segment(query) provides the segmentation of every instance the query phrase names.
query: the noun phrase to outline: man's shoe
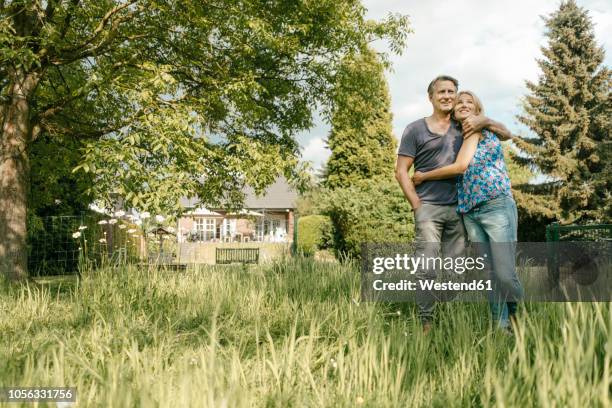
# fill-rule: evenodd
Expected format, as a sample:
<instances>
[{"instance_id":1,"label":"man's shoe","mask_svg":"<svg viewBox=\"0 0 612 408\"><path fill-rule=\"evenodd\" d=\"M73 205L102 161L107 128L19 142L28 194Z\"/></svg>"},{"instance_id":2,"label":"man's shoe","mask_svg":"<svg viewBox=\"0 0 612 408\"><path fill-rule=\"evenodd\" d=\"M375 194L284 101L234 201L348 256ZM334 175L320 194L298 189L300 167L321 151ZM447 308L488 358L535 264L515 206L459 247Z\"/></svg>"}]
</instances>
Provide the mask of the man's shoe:
<instances>
[{"instance_id":1,"label":"man's shoe","mask_svg":"<svg viewBox=\"0 0 612 408\"><path fill-rule=\"evenodd\" d=\"M515 334L514 331L511 326L507 326L505 327L500 327L499 329L502 334L509 337L514 337Z\"/></svg>"}]
</instances>

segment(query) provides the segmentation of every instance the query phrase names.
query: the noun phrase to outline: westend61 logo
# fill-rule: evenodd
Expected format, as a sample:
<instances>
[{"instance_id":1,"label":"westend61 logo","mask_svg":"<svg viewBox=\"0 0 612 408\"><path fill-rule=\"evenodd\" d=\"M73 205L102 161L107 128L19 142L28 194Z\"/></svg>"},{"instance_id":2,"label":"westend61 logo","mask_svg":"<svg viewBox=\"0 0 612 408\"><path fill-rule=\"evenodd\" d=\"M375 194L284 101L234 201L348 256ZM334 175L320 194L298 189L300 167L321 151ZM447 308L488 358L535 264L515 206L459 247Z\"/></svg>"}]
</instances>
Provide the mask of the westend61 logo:
<instances>
[{"instance_id":1,"label":"westend61 logo","mask_svg":"<svg viewBox=\"0 0 612 408\"><path fill-rule=\"evenodd\" d=\"M427 257L423 254L418 257L414 257L407 254L396 254L395 257L377 257L373 258L373 265L372 272L377 275L381 274L388 271L405 271L411 274L415 274L417 270L439 270L452 271L459 275L465 272L474 270L481 271L486 267L484 263L486 256L473 258L471 257Z\"/></svg>"},{"instance_id":2,"label":"westend61 logo","mask_svg":"<svg viewBox=\"0 0 612 408\"><path fill-rule=\"evenodd\" d=\"M371 271L375 277L385 273L386 279L377 278L370 281L371 289L377 292L394 291L487 291L493 290L491 280L475 279L469 282L457 282L453 277L461 276L466 272L474 271L479 272L484 270L486 254L481 257L427 257L423 254L417 256L397 253L393 256L372 258L372 267ZM416 282L410 279L401 279L410 276L427 275L435 270L443 273L436 278L426 278L422 276ZM438 281L441 277L443 282Z\"/></svg>"}]
</instances>

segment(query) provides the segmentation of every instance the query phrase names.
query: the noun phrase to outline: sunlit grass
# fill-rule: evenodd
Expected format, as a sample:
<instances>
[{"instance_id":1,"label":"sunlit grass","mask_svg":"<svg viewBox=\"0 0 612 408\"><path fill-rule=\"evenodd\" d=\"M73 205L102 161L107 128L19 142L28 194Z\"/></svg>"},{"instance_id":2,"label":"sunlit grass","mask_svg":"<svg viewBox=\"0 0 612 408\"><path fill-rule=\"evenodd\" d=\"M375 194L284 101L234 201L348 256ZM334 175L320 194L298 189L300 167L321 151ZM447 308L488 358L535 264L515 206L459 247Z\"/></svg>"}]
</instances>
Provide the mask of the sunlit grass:
<instances>
[{"instance_id":1,"label":"sunlit grass","mask_svg":"<svg viewBox=\"0 0 612 408\"><path fill-rule=\"evenodd\" d=\"M377 406L609 406L611 386L610 369L612 319L611 304L528 304L521 308L521 332L515 339L490 329L486 304L441 304L435 329L429 337L422 337L412 304L359 303L359 274L356 266L291 258L272 265L254 267L208 267L182 272L124 267L85 272L82 280L49 279L37 286L3 286L0 302L0 384L26 386L41 385L76 386L80 406L161 406L166 407L233 406Z\"/></svg>"}]
</instances>

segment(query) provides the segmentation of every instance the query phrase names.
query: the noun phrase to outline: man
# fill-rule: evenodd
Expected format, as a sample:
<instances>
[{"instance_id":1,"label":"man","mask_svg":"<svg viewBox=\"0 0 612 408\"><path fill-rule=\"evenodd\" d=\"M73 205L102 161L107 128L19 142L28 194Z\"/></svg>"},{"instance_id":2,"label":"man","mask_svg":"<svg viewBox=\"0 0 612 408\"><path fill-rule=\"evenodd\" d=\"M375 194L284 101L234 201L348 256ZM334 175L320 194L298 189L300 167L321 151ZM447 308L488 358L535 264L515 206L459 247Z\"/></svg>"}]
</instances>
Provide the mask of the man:
<instances>
[{"instance_id":1,"label":"man","mask_svg":"<svg viewBox=\"0 0 612 408\"><path fill-rule=\"evenodd\" d=\"M470 117L461 124L451 119L451 114L455 105L458 86L458 81L452 77L442 74L431 81L427 90L433 109L432 115L409 124L404 131L399 148L395 171L397 179L414 212L416 233L415 246L418 255L434 258L439 257L442 249L445 256L460 256L465 247L465 233L461 216L456 212L457 198L456 179L436 180L425 182L415 188L408 172L414 164L415 170L424 172L454 163L463 141L462 131L468 136L487 128L497 134L503 140L510 138L511 134L504 126L482 115ZM431 331L435 300L434 293L418 290L416 299L424 333ZM417 279L435 279L437 271L431 269L422 268L416 272Z\"/></svg>"}]
</instances>

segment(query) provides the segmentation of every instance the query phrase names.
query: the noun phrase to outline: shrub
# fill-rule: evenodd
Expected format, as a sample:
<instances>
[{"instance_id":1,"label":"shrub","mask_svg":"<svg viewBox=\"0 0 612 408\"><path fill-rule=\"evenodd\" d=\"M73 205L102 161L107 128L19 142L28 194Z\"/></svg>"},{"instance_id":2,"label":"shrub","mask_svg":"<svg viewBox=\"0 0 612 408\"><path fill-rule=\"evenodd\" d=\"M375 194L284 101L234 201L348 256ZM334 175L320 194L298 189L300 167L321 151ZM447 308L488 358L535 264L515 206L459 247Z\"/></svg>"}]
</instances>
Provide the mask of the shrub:
<instances>
[{"instance_id":1,"label":"shrub","mask_svg":"<svg viewBox=\"0 0 612 408\"><path fill-rule=\"evenodd\" d=\"M398 184L395 180L383 178L377 178L368 180L364 180L350 187L332 190L322 195L323 199L322 205L323 213L329 216L334 226L334 248L337 255L347 255L356 257L360 255L361 243L368 242L386 243L411 241L414 237L414 220L410 205L404 196Z\"/></svg>"},{"instance_id":2,"label":"shrub","mask_svg":"<svg viewBox=\"0 0 612 408\"><path fill-rule=\"evenodd\" d=\"M297 246L299 251L308 256L312 256L317 249L323 249L328 248L331 246L333 239L333 226L329 217L322 215L310 215L298 218L298 239Z\"/></svg>"}]
</instances>

